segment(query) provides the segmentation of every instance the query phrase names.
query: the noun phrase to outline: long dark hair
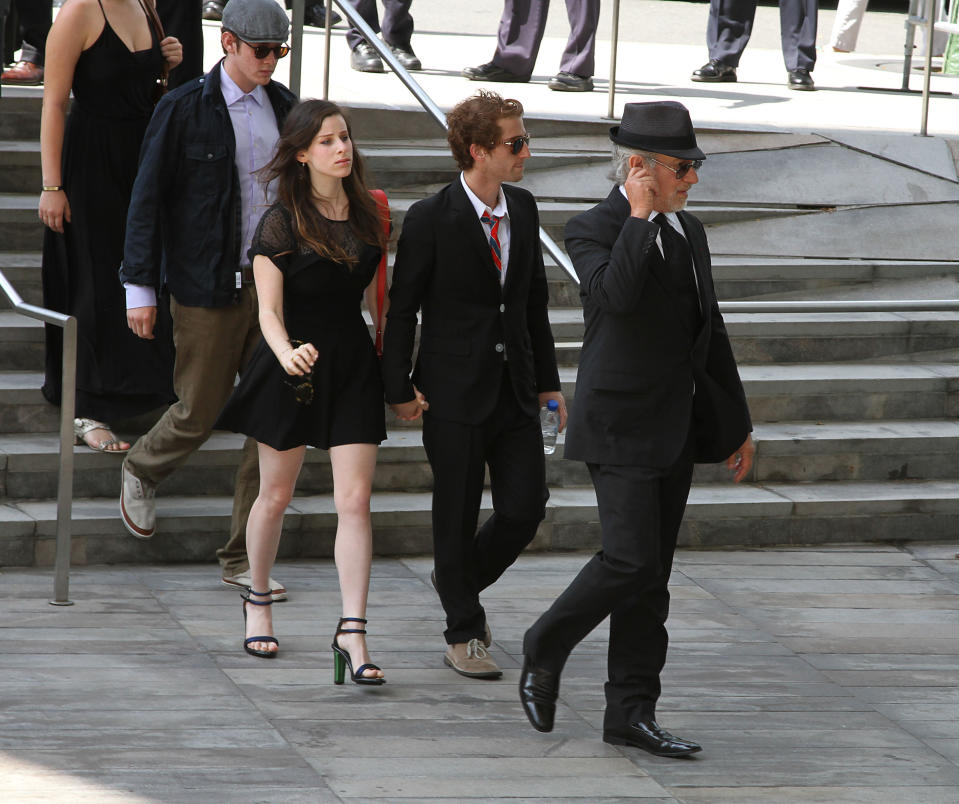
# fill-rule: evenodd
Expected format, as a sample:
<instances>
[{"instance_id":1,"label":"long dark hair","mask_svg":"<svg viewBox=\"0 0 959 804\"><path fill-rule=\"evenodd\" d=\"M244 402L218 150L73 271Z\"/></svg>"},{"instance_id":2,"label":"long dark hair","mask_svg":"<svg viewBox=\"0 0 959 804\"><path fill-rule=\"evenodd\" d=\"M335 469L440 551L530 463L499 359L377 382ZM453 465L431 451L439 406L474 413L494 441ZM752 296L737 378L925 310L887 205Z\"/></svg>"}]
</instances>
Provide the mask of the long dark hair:
<instances>
[{"instance_id":1,"label":"long dark hair","mask_svg":"<svg viewBox=\"0 0 959 804\"><path fill-rule=\"evenodd\" d=\"M261 181L268 182L277 180L277 198L291 212L294 237L322 257L353 265L357 257L349 255L333 235L330 223L318 210L314 198L308 168L296 159L298 153L308 149L326 118L339 114L345 119L351 142L353 138L349 117L337 104L323 100L305 100L294 107L287 116L273 158L260 172ZM354 143L352 169L349 175L342 180L349 204L349 224L360 241L385 250L386 240L377 203L369 193L366 181L365 161Z\"/></svg>"}]
</instances>

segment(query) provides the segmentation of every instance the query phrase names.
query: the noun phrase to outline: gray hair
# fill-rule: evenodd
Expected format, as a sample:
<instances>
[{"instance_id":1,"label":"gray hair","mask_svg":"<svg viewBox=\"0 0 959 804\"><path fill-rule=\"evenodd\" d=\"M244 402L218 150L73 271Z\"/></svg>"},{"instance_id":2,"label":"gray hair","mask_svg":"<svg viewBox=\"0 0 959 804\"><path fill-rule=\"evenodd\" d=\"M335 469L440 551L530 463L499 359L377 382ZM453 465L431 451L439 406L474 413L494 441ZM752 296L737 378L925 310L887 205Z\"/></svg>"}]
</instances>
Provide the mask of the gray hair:
<instances>
[{"instance_id":1,"label":"gray hair","mask_svg":"<svg viewBox=\"0 0 959 804\"><path fill-rule=\"evenodd\" d=\"M644 161L651 159L655 159L655 155L651 152L626 147L614 142L612 145L612 162L608 177L609 179L617 184L624 184L630 171L629 160L632 156L638 156L642 157Z\"/></svg>"}]
</instances>

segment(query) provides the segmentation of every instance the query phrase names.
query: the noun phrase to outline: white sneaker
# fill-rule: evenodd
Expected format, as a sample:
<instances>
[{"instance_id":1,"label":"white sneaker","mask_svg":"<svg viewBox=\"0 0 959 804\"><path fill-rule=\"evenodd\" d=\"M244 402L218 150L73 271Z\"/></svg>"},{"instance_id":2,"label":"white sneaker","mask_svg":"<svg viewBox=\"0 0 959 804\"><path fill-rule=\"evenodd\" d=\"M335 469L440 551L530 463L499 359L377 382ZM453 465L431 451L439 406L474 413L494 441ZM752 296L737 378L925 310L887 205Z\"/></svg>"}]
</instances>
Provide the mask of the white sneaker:
<instances>
[{"instance_id":1,"label":"white sneaker","mask_svg":"<svg viewBox=\"0 0 959 804\"><path fill-rule=\"evenodd\" d=\"M229 576L223 575L222 582L226 585L235 587L250 591L252 584L252 579L250 570L248 569L235 575ZM282 602L288 599L287 591L284 586L270 576L268 581L272 598L274 602Z\"/></svg>"},{"instance_id":2,"label":"white sneaker","mask_svg":"<svg viewBox=\"0 0 959 804\"><path fill-rule=\"evenodd\" d=\"M146 481L142 481L130 472L124 462L122 469L120 504L121 517L125 526L131 535L139 539L150 539L156 532L156 518L155 487Z\"/></svg>"}]
</instances>

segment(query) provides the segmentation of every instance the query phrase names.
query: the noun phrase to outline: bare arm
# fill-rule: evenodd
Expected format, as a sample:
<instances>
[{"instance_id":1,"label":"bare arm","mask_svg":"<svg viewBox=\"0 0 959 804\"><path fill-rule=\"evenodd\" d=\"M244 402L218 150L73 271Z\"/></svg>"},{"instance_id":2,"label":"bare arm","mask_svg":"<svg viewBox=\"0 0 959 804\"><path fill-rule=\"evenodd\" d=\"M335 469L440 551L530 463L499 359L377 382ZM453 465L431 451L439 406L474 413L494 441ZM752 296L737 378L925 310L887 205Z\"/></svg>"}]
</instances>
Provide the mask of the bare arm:
<instances>
[{"instance_id":1,"label":"bare arm","mask_svg":"<svg viewBox=\"0 0 959 804\"><path fill-rule=\"evenodd\" d=\"M61 165L67 107L76 65L82 51L92 44L102 27L96 25L83 2L74 0L65 4L59 13L48 34L45 64L41 124L42 186L59 187L62 183ZM42 222L54 231L63 233L63 223L71 220L69 201L64 190L42 191L37 214Z\"/></svg>"},{"instance_id":2,"label":"bare arm","mask_svg":"<svg viewBox=\"0 0 959 804\"><path fill-rule=\"evenodd\" d=\"M291 375L307 375L318 357L318 350L310 343L303 344L294 348L290 341L284 322L283 311L283 274L271 259L262 255L256 255L253 261L253 265L258 301L260 326L264 338L285 371Z\"/></svg>"}]
</instances>

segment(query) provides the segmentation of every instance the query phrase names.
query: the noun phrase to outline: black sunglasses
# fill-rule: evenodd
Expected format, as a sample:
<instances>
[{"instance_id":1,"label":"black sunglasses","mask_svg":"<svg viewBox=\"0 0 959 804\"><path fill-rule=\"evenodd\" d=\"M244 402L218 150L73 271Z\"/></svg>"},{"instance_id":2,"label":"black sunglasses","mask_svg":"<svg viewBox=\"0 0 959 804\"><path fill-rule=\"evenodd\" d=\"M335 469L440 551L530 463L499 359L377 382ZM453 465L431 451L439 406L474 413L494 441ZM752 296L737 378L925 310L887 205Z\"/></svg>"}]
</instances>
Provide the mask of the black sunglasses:
<instances>
[{"instance_id":1,"label":"black sunglasses","mask_svg":"<svg viewBox=\"0 0 959 804\"><path fill-rule=\"evenodd\" d=\"M502 144L510 148L513 155L519 155L524 146L529 146L531 135L527 133L521 136L514 137L513 139L504 141Z\"/></svg>"},{"instance_id":2,"label":"black sunglasses","mask_svg":"<svg viewBox=\"0 0 959 804\"><path fill-rule=\"evenodd\" d=\"M313 402L314 391L312 379L313 371L312 366L309 373L300 377L299 381L295 382L284 380L284 383L293 389L296 402L305 405L309 405ZM290 344L295 349L303 345L302 341L290 339Z\"/></svg>"},{"instance_id":3,"label":"black sunglasses","mask_svg":"<svg viewBox=\"0 0 959 804\"><path fill-rule=\"evenodd\" d=\"M251 43L236 36L237 40L247 45L253 50L255 58L259 60L264 60L272 52L278 60L283 58L289 54L291 48L287 45L260 45Z\"/></svg>"},{"instance_id":4,"label":"black sunglasses","mask_svg":"<svg viewBox=\"0 0 959 804\"><path fill-rule=\"evenodd\" d=\"M673 172L677 180L683 179L690 169L699 171L705 160L695 160L690 162L686 162L674 167L652 157L648 157L648 160L658 164Z\"/></svg>"}]
</instances>

